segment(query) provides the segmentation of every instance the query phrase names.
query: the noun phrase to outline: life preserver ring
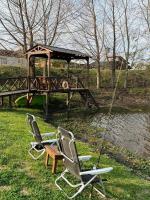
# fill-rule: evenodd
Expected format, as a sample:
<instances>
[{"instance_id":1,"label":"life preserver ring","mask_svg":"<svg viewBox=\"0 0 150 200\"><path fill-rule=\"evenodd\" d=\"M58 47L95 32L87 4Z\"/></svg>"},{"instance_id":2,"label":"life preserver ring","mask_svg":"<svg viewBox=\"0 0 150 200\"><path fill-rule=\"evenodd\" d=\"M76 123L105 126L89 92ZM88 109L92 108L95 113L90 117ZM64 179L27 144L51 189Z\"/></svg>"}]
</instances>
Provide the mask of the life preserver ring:
<instances>
[{"instance_id":1,"label":"life preserver ring","mask_svg":"<svg viewBox=\"0 0 150 200\"><path fill-rule=\"evenodd\" d=\"M63 89L68 89L69 88L69 84L68 81L63 81L62 84Z\"/></svg>"}]
</instances>

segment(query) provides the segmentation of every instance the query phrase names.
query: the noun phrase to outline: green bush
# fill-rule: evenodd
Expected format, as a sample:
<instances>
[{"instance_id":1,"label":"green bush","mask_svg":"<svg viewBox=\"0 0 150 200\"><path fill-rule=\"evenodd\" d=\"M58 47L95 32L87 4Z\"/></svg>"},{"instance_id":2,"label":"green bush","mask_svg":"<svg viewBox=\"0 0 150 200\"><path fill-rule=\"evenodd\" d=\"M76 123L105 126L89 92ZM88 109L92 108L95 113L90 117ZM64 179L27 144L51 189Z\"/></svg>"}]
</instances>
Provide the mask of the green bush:
<instances>
[{"instance_id":1,"label":"green bush","mask_svg":"<svg viewBox=\"0 0 150 200\"><path fill-rule=\"evenodd\" d=\"M20 67L8 66L0 66L0 78L5 78L14 77L23 76L27 76L27 69L25 68Z\"/></svg>"}]
</instances>

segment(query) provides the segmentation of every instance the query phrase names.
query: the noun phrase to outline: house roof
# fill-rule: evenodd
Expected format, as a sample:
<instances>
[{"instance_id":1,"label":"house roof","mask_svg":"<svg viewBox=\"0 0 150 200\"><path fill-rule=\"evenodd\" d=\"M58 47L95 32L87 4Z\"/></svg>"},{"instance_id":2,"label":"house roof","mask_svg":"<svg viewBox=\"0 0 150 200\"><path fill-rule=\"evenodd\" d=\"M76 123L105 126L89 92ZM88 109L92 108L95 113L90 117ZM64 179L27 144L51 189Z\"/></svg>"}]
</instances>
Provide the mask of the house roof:
<instances>
[{"instance_id":1,"label":"house roof","mask_svg":"<svg viewBox=\"0 0 150 200\"><path fill-rule=\"evenodd\" d=\"M63 60L70 59L86 59L90 57L89 55L79 51L68 49L63 48L59 47L49 46L38 44L36 45L32 48L27 51L27 53L33 50L33 49L37 49L37 47L40 47L50 51L51 53L52 51L51 55L51 58L54 59L65 59ZM38 49L37 51L37 56L38 54ZM42 54L41 52L40 54Z\"/></svg>"},{"instance_id":2,"label":"house roof","mask_svg":"<svg viewBox=\"0 0 150 200\"><path fill-rule=\"evenodd\" d=\"M0 49L0 56L13 57L17 57L18 58L23 57L23 55L21 51L16 51L8 50Z\"/></svg>"},{"instance_id":3,"label":"house roof","mask_svg":"<svg viewBox=\"0 0 150 200\"><path fill-rule=\"evenodd\" d=\"M121 56L116 55L115 58L116 59L118 59L122 61L127 61ZM112 59L113 59L113 56L108 56L108 60L109 58Z\"/></svg>"}]
</instances>

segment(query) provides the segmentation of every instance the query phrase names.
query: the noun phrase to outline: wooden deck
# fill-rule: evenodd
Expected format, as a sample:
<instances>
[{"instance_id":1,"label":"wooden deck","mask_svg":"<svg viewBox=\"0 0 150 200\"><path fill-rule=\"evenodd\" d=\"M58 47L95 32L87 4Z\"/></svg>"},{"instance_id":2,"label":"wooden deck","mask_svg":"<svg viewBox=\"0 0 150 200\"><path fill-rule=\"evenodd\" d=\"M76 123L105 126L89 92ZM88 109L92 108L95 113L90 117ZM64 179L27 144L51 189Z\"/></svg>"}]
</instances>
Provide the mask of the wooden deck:
<instances>
[{"instance_id":1,"label":"wooden deck","mask_svg":"<svg viewBox=\"0 0 150 200\"><path fill-rule=\"evenodd\" d=\"M10 96L14 95L30 93L37 94L48 93L46 94L55 93L75 93L75 92L79 93L84 101L87 102L87 101L97 106L97 105L92 95L88 89L84 87L83 83L81 81L78 77L70 76L72 77L59 77L61 78L55 77L34 77L36 78L28 77L6 78L0 79L0 97Z\"/></svg>"}]
</instances>

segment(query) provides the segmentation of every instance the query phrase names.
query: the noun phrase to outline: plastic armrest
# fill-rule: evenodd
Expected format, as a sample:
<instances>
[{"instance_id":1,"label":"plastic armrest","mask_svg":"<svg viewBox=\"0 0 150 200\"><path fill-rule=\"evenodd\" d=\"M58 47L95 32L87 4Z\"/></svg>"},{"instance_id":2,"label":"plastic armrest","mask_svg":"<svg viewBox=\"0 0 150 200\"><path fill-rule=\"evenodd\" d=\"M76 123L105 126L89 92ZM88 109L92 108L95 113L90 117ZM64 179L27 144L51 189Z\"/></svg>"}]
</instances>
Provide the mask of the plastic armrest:
<instances>
[{"instance_id":1,"label":"plastic armrest","mask_svg":"<svg viewBox=\"0 0 150 200\"><path fill-rule=\"evenodd\" d=\"M31 146L34 147L38 144L40 143L36 142L30 142Z\"/></svg>"},{"instance_id":2,"label":"plastic armrest","mask_svg":"<svg viewBox=\"0 0 150 200\"><path fill-rule=\"evenodd\" d=\"M47 143L57 143L58 141L58 139L52 139L48 140L45 140L41 142L42 144Z\"/></svg>"},{"instance_id":3,"label":"plastic armrest","mask_svg":"<svg viewBox=\"0 0 150 200\"><path fill-rule=\"evenodd\" d=\"M106 173L111 171L114 169L112 167L108 167L108 168L97 169L86 171L80 172L81 177L83 175L91 174L89 175L96 175Z\"/></svg>"},{"instance_id":4,"label":"plastic armrest","mask_svg":"<svg viewBox=\"0 0 150 200\"><path fill-rule=\"evenodd\" d=\"M55 132L51 132L47 133L43 133L41 134L42 138L46 137L50 137L55 135Z\"/></svg>"},{"instance_id":5,"label":"plastic armrest","mask_svg":"<svg viewBox=\"0 0 150 200\"><path fill-rule=\"evenodd\" d=\"M91 159L93 157L90 155L86 155L84 156L78 156L79 161L87 161Z\"/></svg>"}]
</instances>

